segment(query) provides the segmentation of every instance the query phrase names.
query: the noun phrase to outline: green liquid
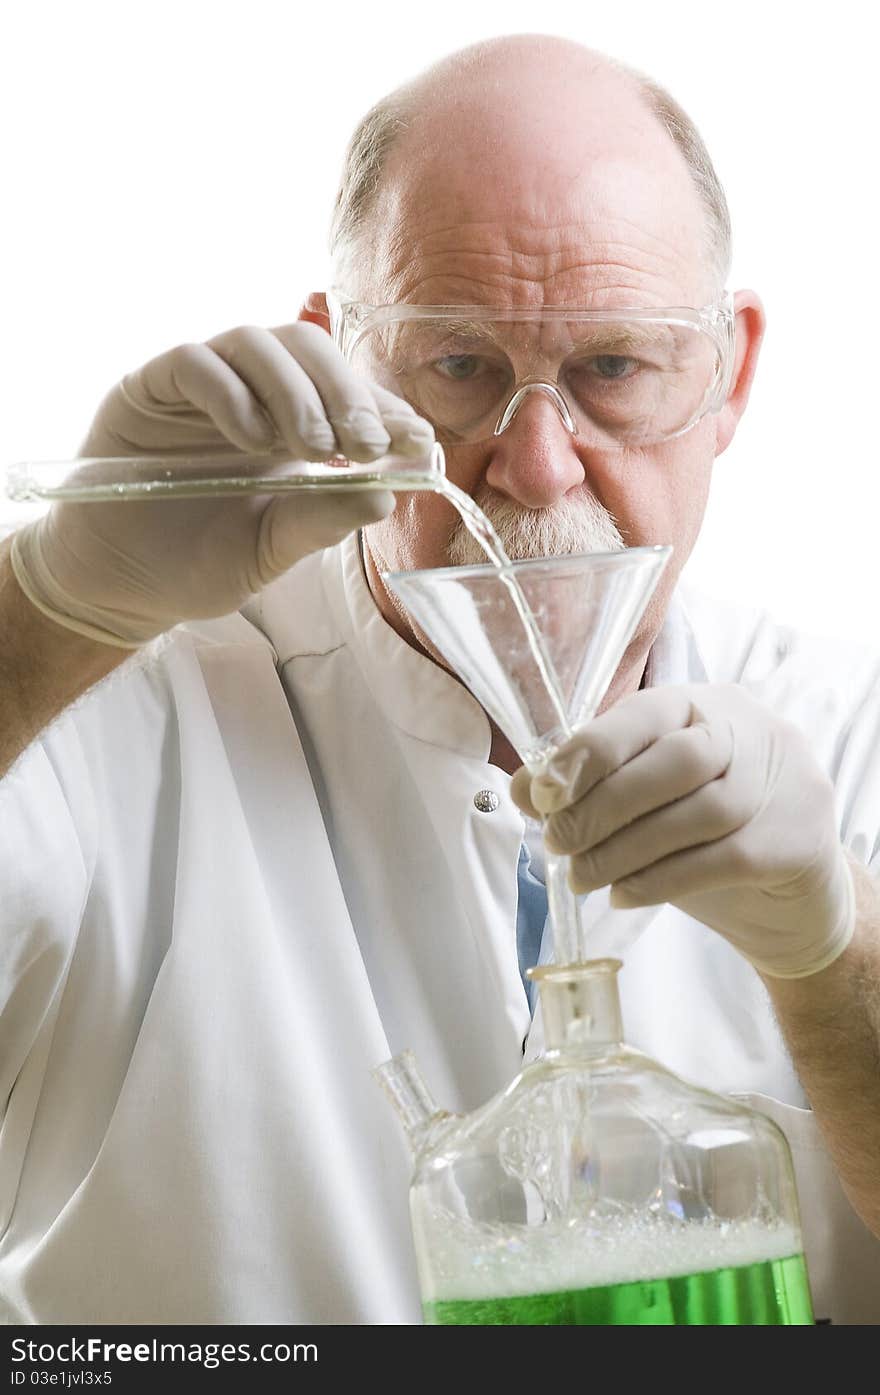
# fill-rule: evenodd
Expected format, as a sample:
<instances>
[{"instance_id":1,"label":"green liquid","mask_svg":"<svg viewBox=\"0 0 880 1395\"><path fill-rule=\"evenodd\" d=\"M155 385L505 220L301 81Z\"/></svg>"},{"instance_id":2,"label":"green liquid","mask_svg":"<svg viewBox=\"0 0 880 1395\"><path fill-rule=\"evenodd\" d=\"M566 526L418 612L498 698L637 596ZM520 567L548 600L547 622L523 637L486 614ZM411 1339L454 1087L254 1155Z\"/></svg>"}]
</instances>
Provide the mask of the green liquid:
<instances>
[{"instance_id":1,"label":"green liquid","mask_svg":"<svg viewBox=\"0 0 880 1395\"><path fill-rule=\"evenodd\" d=\"M788 1258L664 1279L654 1279L589 1288L509 1297L430 1301L422 1304L426 1325L768 1325L813 1324L813 1314L804 1259L800 1254Z\"/></svg>"}]
</instances>

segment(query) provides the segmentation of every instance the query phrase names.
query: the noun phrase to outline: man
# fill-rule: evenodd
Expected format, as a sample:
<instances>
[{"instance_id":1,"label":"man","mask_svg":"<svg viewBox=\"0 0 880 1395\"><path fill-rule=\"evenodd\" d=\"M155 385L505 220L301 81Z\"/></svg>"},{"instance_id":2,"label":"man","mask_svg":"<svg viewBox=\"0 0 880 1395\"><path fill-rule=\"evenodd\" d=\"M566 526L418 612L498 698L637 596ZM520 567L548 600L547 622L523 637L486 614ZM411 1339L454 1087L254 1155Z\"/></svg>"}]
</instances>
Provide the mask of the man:
<instances>
[{"instance_id":1,"label":"man","mask_svg":"<svg viewBox=\"0 0 880 1395\"><path fill-rule=\"evenodd\" d=\"M470 1110L508 1082L530 1043L530 1014L521 972L539 951L535 923L513 930L536 881L525 864L523 821L509 797L510 777L521 763L472 696L426 653L380 573L473 555L449 504L432 492L54 509L5 549L1 593L6 765L0 801L6 1003L2 1018L4 1097L0 1282L11 1321L361 1322L419 1321L407 1216L407 1158L368 1069L408 1045L445 1108ZM84 454L190 450L232 443L253 453L281 441L296 457L368 460L442 439L450 477L483 505L515 552L672 543L673 560L615 676L601 715L559 757L552 779L530 781L520 770L511 791L520 809L548 816L548 841L571 855L585 915L604 951L610 898L619 907L655 907L625 918L624 1010L629 1039L694 1081L746 1096L786 1128L797 1165L817 1317L877 1321L879 1188L877 732L880 730L876 659L816 652L760 619L711 612L676 585L699 529L715 459L745 408L765 321L752 292L737 292L729 319L722 294L728 255L725 201L684 114L647 83L559 39L502 39L452 57L394 96L361 126L348 157L335 224L337 295L310 297L299 324L172 350L113 389L96 416ZM567 353L562 327L582 312L593 357ZM378 331L357 306L390 306Z\"/></svg>"}]
</instances>

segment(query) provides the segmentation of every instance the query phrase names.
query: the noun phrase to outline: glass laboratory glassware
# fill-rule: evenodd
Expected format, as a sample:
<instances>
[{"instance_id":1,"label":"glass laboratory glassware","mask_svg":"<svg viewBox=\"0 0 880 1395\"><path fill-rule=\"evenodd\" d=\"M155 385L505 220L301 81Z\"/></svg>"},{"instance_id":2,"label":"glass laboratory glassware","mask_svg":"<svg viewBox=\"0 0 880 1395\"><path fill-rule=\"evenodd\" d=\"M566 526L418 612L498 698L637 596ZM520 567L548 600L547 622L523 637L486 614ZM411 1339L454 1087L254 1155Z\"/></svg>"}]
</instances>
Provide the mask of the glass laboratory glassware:
<instances>
[{"instance_id":1,"label":"glass laboratory glassware","mask_svg":"<svg viewBox=\"0 0 880 1395\"><path fill-rule=\"evenodd\" d=\"M772 1121L734 1101L691 1086L624 1042L617 985L618 959L532 970L538 982L545 1026L545 1053L521 1071L502 1093L465 1117L452 1116L437 1109L408 1051L374 1071L404 1123L414 1157L409 1203L424 1317L429 1325L791 1325L813 1323L790 1154L783 1134Z\"/></svg>"},{"instance_id":2,"label":"glass laboratory glassware","mask_svg":"<svg viewBox=\"0 0 880 1395\"><path fill-rule=\"evenodd\" d=\"M383 488L405 490L432 489L446 475L442 447L433 443L422 455L388 454L366 465L339 457L323 462L295 460L284 450L249 454L233 448L208 452L142 454L49 461L22 461L5 467L5 494L15 502L63 501L100 502L131 499L190 498L202 496L228 496L322 490Z\"/></svg>"},{"instance_id":3,"label":"glass laboratory glassware","mask_svg":"<svg viewBox=\"0 0 880 1395\"><path fill-rule=\"evenodd\" d=\"M692 1086L624 1043L616 978L620 960L590 960L567 881L567 858L545 859L556 963L530 972L539 987L546 1051L488 1103L463 1118L436 1109L409 1053L396 1057L375 1071L404 1121L415 1156L410 1205L425 1320L432 1324L788 1324L812 1322L792 1163L786 1138L774 1123L739 1103ZM641 617L670 550L659 548L510 563L505 567L446 568L385 576L420 630L480 701L533 772L544 769L563 740L595 713Z\"/></svg>"},{"instance_id":4,"label":"glass laboratory glassware","mask_svg":"<svg viewBox=\"0 0 880 1395\"><path fill-rule=\"evenodd\" d=\"M425 635L500 728L534 775L547 768L559 746L594 715L634 634L672 550L666 546L651 546L532 560L517 560L500 567L485 565L386 573L383 578ZM557 962L574 962L589 957L583 944L578 903L567 883L568 858L545 852L547 887Z\"/></svg>"}]
</instances>

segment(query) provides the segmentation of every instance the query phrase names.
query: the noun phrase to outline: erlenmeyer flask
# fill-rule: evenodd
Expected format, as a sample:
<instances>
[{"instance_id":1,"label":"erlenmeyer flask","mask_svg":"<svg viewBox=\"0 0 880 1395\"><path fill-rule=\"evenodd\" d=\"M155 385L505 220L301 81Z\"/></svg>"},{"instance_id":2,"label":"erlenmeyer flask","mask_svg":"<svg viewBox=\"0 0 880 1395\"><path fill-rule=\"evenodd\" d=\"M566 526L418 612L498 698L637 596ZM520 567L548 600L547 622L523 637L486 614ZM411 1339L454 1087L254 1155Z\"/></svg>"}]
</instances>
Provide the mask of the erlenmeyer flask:
<instances>
[{"instance_id":1,"label":"erlenmeyer flask","mask_svg":"<svg viewBox=\"0 0 880 1395\"><path fill-rule=\"evenodd\" d=\"M630 1325L809 1324L813 1321L790 1153L784 1135L770 1120L735 1102L690 1085L623 1042L617 982L619 959L535 970L545 1021L546 1053L522 1070L503 1092L464 1118L436 1110L408 1052L375 1071L402 1117L415 1153L410 1205L424 1316L427 1324L542 1325Z\"/></svg>"}]
</instances>

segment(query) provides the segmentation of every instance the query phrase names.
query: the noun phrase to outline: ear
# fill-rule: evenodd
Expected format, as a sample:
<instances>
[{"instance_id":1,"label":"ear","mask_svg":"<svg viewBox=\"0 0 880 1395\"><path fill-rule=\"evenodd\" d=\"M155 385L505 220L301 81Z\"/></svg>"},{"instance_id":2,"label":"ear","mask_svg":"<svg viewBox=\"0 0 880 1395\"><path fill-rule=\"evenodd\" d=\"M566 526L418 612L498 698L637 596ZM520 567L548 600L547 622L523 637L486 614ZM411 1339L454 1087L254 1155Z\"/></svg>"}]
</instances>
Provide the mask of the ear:
<instances>
[{"instance_id":1,"label":"ear","mask_svg":"<svg viewBox=\"0 0 880 1395\"><path fill-rule=\"evenodd\" d=\"M330 323L325 294L321 292L311 292L299 312L298 320L318 324L329 334L330 330Z\"/></svg>"},{"instance_id":2,"label":"ear","mask_svg":"<svg viewBox=\"0 0 880 1395\"><path fill-rule=\"evenodd\" d=\"M727 399L716 419L716 456L721 454L730 444L748 400L766 327L766 318L760 299L753 291L738 291L734 296L735 334L734 367Z\"/></svg>"}]
</instances>

